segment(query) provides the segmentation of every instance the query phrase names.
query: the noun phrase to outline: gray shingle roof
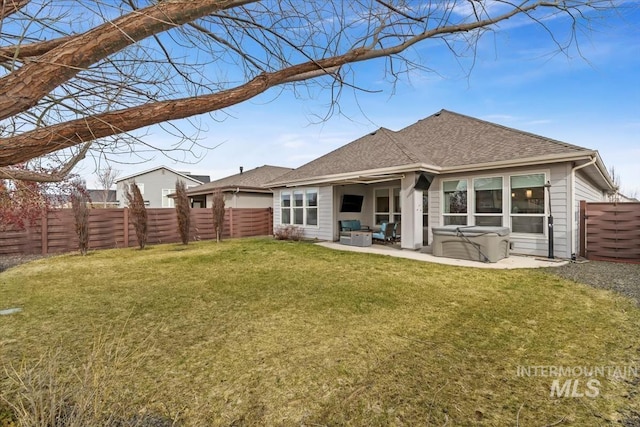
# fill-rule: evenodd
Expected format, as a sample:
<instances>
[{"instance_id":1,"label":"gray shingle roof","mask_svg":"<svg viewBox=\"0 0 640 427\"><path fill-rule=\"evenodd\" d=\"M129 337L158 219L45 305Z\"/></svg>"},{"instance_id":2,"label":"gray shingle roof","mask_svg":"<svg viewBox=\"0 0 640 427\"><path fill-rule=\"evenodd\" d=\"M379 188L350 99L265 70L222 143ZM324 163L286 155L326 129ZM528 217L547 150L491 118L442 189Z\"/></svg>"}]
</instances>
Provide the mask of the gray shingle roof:
<instances>
[{"instance_id":1,"label":"gray shingle roof","mask_svg":"<svg viewBox=\"0 0 640 427\"><path fill-rule=\"evenodd\" d=\"M90 199L93 203L104 203L105 192L101 189L88 189L87 192ZM116 190L108 190L107 194L107 198L106 203L114 203L117 201L116 196Z\"/></svg>"},{"instance_id":2,"label":"gray shingle roof","mask_svg":"<svg viewBox=\"0 0 640 427\"><path fill-rule=\"evenodd\" d=\"M392 131L384 128L356 140L300 167L278 178L277 182L285 182L337 174L408 165L419 163L443 168L540 157L557 154L590 153L591 150L445 110L441 111L398 131Z\"/></svg>"},{"instance_id":3,"label":"gray shingle roof","mask_svg":"<svg viewBox=\"0 0 640 427\"><path fill-rule=\"evenodd\" d=\"M221 189L225 188L238 187L242 189L253 189L266 188L265 184L278 178L288 172L292 171L292 169L283 167L264 165L257 168L223 178L195 187L189 188L187 194L194 194L196 193L201 194L207 191L212 191L215 189Z\"/></svg>"},{"instance_id":4,"label":"gray shingle roof","mask_svg":"<svg viewBox=\"0 0 640 427\"><path fill-rule=\"evenodd\" d=\"M209 183L210 181L210 176L208 175L200 175L186 174L186 175L203 183Z\"/></svg>"},{"instance_id":5,"label":"gray shingle roof","mask_svg":"<svg viewBox=\"0 0 640 427\"><path fill-rule=\"evenodd\" d=\"M442 167L459 166L510 160L531 158L554 154L573 153L591 150L478 119L443 110L433 115L397 132L397 137L419 157L426 163Z\"/></svg>"}]
</instances>

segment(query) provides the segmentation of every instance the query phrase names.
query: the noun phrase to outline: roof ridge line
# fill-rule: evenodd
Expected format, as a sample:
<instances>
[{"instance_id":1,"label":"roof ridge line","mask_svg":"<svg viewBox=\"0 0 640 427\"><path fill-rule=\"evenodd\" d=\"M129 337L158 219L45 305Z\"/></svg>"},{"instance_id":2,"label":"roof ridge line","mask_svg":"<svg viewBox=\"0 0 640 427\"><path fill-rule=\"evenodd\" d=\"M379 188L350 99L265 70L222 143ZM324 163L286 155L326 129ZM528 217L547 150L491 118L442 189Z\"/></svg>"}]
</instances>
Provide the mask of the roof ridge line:
<instances>
[{"instance_id":1,"label":"roof ridge line","mask_svg":"<svg viewBox=\"0 0 640 427\"><path fill-rule=\"evenodd\" d=\"M381 126L380 130L383 130L386 137L400 149L411 161L415 163L419 163L420 161L415 152L414 152L401 141L397 140L395 136L398 133L396 132Z\"/></svg>"},{"instance_id":2,"label":"roof ridge line","mask_svg":"<svg viewBox=\"0 0 640 427\"><path fill-rule=\"evenodd\" d=\"M574 148L582 150L590 150L585 147L580 146L559 140L547 137L530 132L518 129L508 126L475 117L452 111L443 109L438 112L434 116L440 115L440 113L445 112L455 115L487 124L492 126L519 133L525 135L533 137L537 139L544 140L556 144L569 148Z\"/></svg>"}]
</instances>

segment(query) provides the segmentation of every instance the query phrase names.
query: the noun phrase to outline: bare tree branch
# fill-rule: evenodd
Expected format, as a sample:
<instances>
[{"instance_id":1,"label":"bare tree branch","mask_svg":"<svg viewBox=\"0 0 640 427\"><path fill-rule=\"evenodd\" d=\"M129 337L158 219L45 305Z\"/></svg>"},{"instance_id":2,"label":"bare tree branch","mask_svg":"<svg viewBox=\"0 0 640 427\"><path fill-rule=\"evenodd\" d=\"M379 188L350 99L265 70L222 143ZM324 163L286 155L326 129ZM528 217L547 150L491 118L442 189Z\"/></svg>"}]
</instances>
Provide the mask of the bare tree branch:
<instances>
[{"instance_id":1,"label":"bare tree branch","mask_svg":"<svg viewBox=\"0 0 640 427\"><path fill-rule=\"evenodd\" d=\"M78 153L61 168L57 170L45 173L22 169L17 169L9 167L0 167L0 179L5 179L36 182L58 182L63 180L68 176L71 171L85 156L92 144L92 141L85 143L85 144Z\"/></svg>"},{"instance_id":2,"label":"bare tree branch","mask_svg":"<svg viewBox=\"0 0 640 427\"><path fill-rule=\"evenodd\" d=\"M30 0L2 0L0 7L0 20L15 13L24 7L28 4Z\"/></svg>"},{"instance_id":3,"label":"bare tree branch","mask_svg":"<svg viewBox=\"0 0 640 427\"><path fill-rule=\"evenodd\" d=\"M0 79L0 91L3 95L0 99L0 120L7 118L24 111L33 106L48 93L89 66L128 46L153 35L184 24L210 13L252 2L249 0L202 0L197 2L170 0L136 11L77 36L42 55L36 63L31 63Z\"/></svg>"},{"instance_id":4,"label":"bare tree branch","mask_svg":"<svg viewBox=\"0 0 640 427\"><path fill-rule=\"evenodd\" d=\"M169 125L178 141L164 152L195 152L198 124L190 135L181 123L166 123L207 113L225 114L224 108L246 101L276 86L286 85L294 90L315 85L332 92L328 115L339 112L339 96L345 87L358 87L353 64L377 58L386 58L383 71L392 84L415 69L432 72L428 62L415 56L417 46L429 40L444 44L455 58L475 57L478 40L487 31L499 30L498 24L518 16L548 32L555 51L565 52L576 44L580 24L590 20L589 12L613 7L611 0L515 0L444 0L440 2L413 2L406 0L354 0L349 2L277 0L125 0L118 2L72 0L68 2L4 0L0 9L0 86L0 177L16 178L15 166L46 155L67 159L72 147L94 141L92 153L129 151L138 156L154 147L128 133L154 124ZM563 40L548 21L562 15L569 31ZM75 158L70 162L59 160L62 165L42 180L57 178ZM41 170L34 175L22 174L28 179L40 179Z\"/></svg>"}]
</instances>

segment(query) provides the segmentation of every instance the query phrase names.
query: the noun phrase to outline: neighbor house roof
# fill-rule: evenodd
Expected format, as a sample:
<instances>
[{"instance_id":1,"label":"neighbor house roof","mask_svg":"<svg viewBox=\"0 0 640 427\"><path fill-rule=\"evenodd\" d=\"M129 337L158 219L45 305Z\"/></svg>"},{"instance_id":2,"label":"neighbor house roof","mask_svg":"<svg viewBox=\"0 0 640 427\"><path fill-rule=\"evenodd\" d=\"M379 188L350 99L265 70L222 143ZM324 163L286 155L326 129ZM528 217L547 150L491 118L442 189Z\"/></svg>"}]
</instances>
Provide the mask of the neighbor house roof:
<instances>
[{"instance_id":1,"label":"neighbor house roof","mask_svg":"<svg viewBox=\"0 0 640 427\"><path fill-rule=\"evenodd\" d=\"M284 185L317 179L324 176L328 181L334 177L354 177L362 172L375 179L375 173L384 174L414 170L428 171L436 174L494 167L501 167L569 160L580 158L599 157L595 151L445 110L441 111L398 131L381 128L300 167L280 177L270 184L274 186Z\"/></svg>"},{"instance_id":2,"label":"neighbor house roof","mask_svg":"<svg viewBox=\"0 0 640 427\"><path fill-rule=\"evenodd\" d=\"M105 199L105 191L101 189L88 189L87 192L90 199L93 203L105 203L104 197ZM107 190L106 197L106 203L116 203L117 201L116 190Z\"/></svg>"},{"instance_id":3,"label":"neighbor house roof","mask_svg":"<svg viewBox=\"0 0 640 427\"><path fill-rule=\"evenodd\" d=\"M263 165L254 169L246 171L210 182L196 187L188 188L187 195L196 195L212 193L215 190L230 191L241 190L256 192L271 192L266 184L276 179L286 173L292 171L292 168L267 165Z\"/></svg>"},{"instance_id":4,"label":"neighbor house roof","mask_svg":"<svg viewBox=\"0 0 640 427\"><path fill-rule=\"evenodd\" d=\"M200 183L204 183L209 182L210 178L209 176L201 175L192 175L188 172L182 172L176 171L168 167L164 166L161 166L153 168L144 171L138 172L134 174L119 178L115 181L118 182L133 179L140 176L153 172L157 170L164 169L172 173L183 177L191 181Z\"/></svg>"},{"instance_id":5,"label":"neighbor house roof","mask_svg":"<svg viewBox=\"0 0 640 427\"><path fill-rule=\"evenodd\" d=\"M202 175L186 174L186 175L203 183L209 183L210 181L210 176L206 175Z\"/></svg>"}]
</instances>

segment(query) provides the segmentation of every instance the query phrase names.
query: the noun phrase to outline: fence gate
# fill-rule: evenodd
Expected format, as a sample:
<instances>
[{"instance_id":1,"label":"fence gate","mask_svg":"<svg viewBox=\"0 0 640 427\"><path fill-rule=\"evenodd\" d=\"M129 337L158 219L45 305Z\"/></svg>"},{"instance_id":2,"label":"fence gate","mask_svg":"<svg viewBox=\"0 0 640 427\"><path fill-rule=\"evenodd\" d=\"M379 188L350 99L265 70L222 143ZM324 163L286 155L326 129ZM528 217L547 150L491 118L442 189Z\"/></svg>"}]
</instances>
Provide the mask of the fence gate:
<instances>
[{"instance_id":1,"label":"fence gate","mask_svg":"<svg viewBox=\"0 0 640 427\"><path fill-rule=\"evenodd\" d=\"M590 260L597 260L623 262L640 263L640 203L588 203L581 200L580 205L580 255Z\"/></svg>"}]
</instances>

